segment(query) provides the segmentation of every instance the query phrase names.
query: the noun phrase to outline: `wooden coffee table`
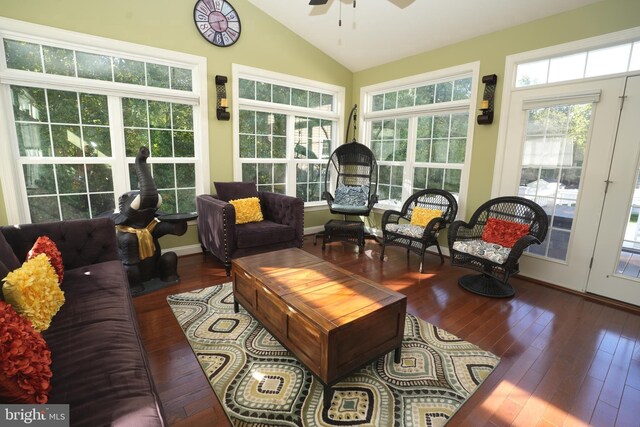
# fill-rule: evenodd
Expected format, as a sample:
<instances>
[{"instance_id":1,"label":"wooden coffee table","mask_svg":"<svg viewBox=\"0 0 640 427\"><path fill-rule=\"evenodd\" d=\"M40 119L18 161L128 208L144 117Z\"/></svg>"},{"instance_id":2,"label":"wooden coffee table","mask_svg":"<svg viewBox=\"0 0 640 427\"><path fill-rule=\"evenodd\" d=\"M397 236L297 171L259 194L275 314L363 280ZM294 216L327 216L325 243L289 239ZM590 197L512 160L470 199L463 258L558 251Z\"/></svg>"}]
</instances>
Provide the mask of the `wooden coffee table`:
<instances>
[{"instance_id":1,"label":"wooden coffee table","mask_svg":"<svg viewBox=\"0 0 640 427\"><path fill-rule=\"evenodd\" d=\"M298 358L324 384L324 405L329 408L332 396L331 387L336 383L356 370L390 351L395 349L395 362L399 363L406 311L406 296L390 290L297 248L293 248L238 258L232 261L234 308L238 313L238 302L249 312L282 344Z\"/></svg>"}]
</instances>

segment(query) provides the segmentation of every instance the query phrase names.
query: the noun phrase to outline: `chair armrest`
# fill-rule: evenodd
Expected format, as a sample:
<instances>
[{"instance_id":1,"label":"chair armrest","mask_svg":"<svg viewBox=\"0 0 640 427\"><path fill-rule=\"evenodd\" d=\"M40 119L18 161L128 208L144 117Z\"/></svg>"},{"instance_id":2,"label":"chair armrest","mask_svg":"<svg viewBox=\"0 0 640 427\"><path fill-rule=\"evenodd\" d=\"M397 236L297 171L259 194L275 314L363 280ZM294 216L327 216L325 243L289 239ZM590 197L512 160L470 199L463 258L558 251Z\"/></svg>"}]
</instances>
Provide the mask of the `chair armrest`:
<instances>
[{"instance_id":1,"label":"chair armrest","mask_svg":"<svg viewBox=\"0 0 640 427\"><path fill-rule=\"evenodd\" d=\"M453 242L460 240L468 240L478 238L474 232L475 228L468 223L461 220L456 220L458 221L453 221L449 227L447 239L449 248L453 248Z\"/></svg>"},{"instance_id":2,"label":"chair armrest","mask_svg":"<svg viewBox=\"0 0 640 427\"><path fill-rule=\"evenodd\" d=\"M235 249L235 223L236 219L235 208L231 204L218 199L210 195L201 195L196 198L198 217L198 234L201 244L215 255L219 259L226 263L230 261L230 256Z\"/></svg>"},{"instance_id":3,"label":"chair armrest","mask_svg":"<svg viewBox=\"0 0 640 427\"><path fill-rule=\"evenodd\" d=\"M265 219L281 224L288 225L294 228L296 233L296 238L301 248L304 237L304 203L302 199L281 194L263 191L259 191L259 196L263 215Z\"/></svg>"},{"instance_id":4,"label":"chair armrest","mask_svg":"<svg viewBox=\"0 0 640 427\"><path fill-rule=\"evenodd\" d=\"M395 223L395 224L399 223L400 218L405 218L402 212L394 210L386 210L383 214L382 221L382 225L383 231L387 223Z\"/></svg>"},{"instance_id":5,"label":"chair armrest","mask_svg":"<svg viewBox=\"0 0 640 427\"><path fill-rule=\"evenodd\" d=\"M101 218L72 220L33 224L25 224L18 226L2 226L2 232L19 260L23 260L39 236L47 236L55 243L62 256L63 264L65 269L72 269L102 262L117 260L118 259L115 225L112 217L99 217Z\"/></svg>"},{"instance_id":6,"label":"chair armrest","mask_svg":"<svg viewBox=\"0 0 640 427\"><path fill-rule=\"evenodd\" d=\"M538 244L542 243L534 236L530 235L525 235L516 241L516 242L511 249L509 253L508 259L505 263L515 262L517 263L524 250L529 246L534 243Z\"/></svg>"}]
</instances>

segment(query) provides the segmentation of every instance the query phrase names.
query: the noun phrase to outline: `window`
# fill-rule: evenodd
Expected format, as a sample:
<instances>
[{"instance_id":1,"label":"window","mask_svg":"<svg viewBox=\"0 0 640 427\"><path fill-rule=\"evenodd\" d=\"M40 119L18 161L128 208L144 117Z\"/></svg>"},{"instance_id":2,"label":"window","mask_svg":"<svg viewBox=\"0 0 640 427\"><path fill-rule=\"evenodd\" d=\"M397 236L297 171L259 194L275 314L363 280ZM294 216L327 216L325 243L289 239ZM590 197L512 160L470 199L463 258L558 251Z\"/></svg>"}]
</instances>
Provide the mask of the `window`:
<instances>
[{"instance_id":1,"label":"window","mask_svg":"<svg viewBox=\"0 0 640 427\"><path fill-rule=\"evenodd\" d=\"M197 79L206 64L203 58L102 39L49 28L45 40L34 25L0 20L0 35L4 49L3 66L0 72L0 83L12 109L3 119L12 154L4 164L3 181L7 198L18 188L21 202L5 202L10 222L40 222L94 217L115 209L119 195L138 187L134 164L139 147L146 146L150 151L149 163L163 201L160 211L168 213L195 211L195 193L204 191L204 183L208 182L206 164L197 159L206 153L206 130L200 118L207 101L197 87L206 87Z\"/></svg>"},{"instance_id":2,"label":"window","mask_svg":"<svg viewBox=\"0 0 640 427\"><path fill-rule=\"evenodd\" d=\"M427 188L437 188L449 191L463 201L467 185L467 169L470 162L471 138L474 117L471 113L476 86L474 82L474 66L465 66L371 87L363 88L365 111L365 139L378 159L379 171L378 193L381 205L399 208L405 199L416 191ZM460 73L464 69L469 71Z\"/></svg>"},{"instance_id":3,"label":"window","mask_svg":"<svg viewBox=\"0 0 640 427\"><path fill-rule=\"evenodd\" d=\"M259 190L276 192L302 198L307 205L327 205L323 198L326 162L337 143L338 129L340 125L344 88L285 75L234 65L234 93L239 93L234 104L238 105L235 150L235 180L255 181Z\"/></svg>"},{"instance_id":4,"label":"window","mask_svg":"<svg viewBox=\"0 0 640 427\"><path fill-rule=\"evenodd\" d=\"M607 47L590 49L577 53L531 61L521 63L516 66L516 87L523 87L602 76L640 70L640 40L632 43L625 43Z\"/></svg>"}]
</instances>

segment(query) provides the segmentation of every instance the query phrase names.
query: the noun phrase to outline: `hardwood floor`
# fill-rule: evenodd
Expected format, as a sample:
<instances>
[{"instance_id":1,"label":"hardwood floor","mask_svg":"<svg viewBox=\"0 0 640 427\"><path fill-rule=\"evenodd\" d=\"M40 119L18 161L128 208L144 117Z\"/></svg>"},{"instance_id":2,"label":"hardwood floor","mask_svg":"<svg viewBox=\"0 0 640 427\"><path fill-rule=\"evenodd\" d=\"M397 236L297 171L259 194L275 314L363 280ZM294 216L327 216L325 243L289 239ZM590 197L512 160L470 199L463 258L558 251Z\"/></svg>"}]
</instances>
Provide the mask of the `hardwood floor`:
<instances>
[{"instance_id":1,"label":"hardwood floor","mask_svg":"<svg viewBox=\"0 0 640 427\"><path fill-rule=\"evenodd\" d=\"M386 250L387 260L379 262L380 245L368 241L363 255L359 255L354 245L338 242L329 244L324 253L310 235L305 239L304 250L407 295L407 311L500 356L501 363L485 382L449 422L448 426L640 426L640 417L636 414L640 406L640 314L516 278L510 280L516 289L516 297L506 300L489 299L466 292L457 285L457 278L472 271L440 264L436 255L426 255L425 274L418 274L419 258L411 253L408 260L404 249L391 247ZM165 300L165 296L229 281L221 264L212 256L199 254L180 258L179 265L181 283L134 299L141 330L156 384L171 426L231 426Z\"/></svg>"}]
</instances>

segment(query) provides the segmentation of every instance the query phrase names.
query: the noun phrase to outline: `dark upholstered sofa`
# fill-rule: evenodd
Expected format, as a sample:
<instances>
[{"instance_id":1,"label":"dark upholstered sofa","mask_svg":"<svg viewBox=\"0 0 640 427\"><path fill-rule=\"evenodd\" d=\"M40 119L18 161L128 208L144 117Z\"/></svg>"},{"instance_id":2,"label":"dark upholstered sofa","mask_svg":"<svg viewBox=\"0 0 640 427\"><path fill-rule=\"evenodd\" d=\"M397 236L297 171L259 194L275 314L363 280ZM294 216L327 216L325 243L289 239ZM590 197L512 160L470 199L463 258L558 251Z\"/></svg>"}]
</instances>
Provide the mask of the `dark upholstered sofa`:
<instances>
[{"instance_id":1,"label":"dark upholstered sofa","mask_svg":"<svg viewBox=\"0 0 640 427\"><path fill-rule=\"evenodd\" d=\"M158 394L155 388L140 335L126 275L117 254L114 222L109 218L49 223L0 227L0 268L12 270L20 265L39 236L46 235L54 241L62 255L65 271L61 287L67 299L52 321L50 328L41 333L52 353L52 388L48 398L51 404L62 403L70 405L71 426L166 426Z\"/></svg>"},{"instance_id":2,"label":"dark upholstered sofa","mask_svg":"<svg viewBox=\"0 0 640 427\"><path fill-rule=\"evenodd\" d=\"M304 202L299 198L263 191L257 192L264 220L260 222L254 222L243 224L236 224L236 213L233 205L215 195L201 195L197 197L198 225L198 233L203 252L208 250L224 264L227 274L230 275L231 259L254 254L293 247L302 247L304 235ZM249 193L242 196L251 196Z\"/></svg>"}]
</instances>

